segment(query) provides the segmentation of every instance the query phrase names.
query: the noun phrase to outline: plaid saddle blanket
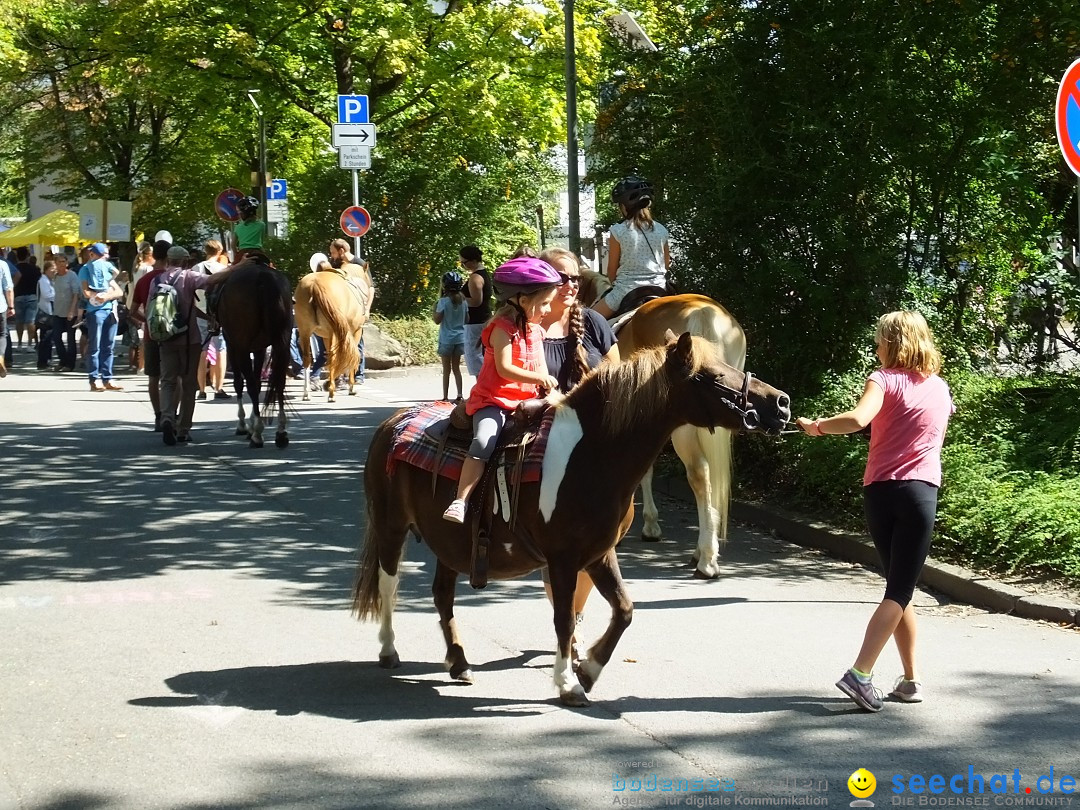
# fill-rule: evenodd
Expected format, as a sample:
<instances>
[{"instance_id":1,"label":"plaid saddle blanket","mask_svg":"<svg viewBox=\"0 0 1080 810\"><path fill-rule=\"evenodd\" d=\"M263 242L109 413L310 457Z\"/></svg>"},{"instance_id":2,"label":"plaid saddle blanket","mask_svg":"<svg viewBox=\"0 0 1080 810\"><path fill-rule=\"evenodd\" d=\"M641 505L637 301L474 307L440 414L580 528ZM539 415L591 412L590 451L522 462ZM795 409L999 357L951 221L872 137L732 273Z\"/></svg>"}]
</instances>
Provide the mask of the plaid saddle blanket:
<instances>
[{"instance_id":1,"label":"plaid saddle blanket","mask_svg":"<svg viewBox=\"0 0 1080 810\"><path fill-rule=\"evenodd\" d=\"M387 474L392 476L397 462L402 462L429 472L437 471L439 475L457 481L468 448L447 443L440 456L438 442L427 430L441 421L448 420L453 407L451 403L438 402L415 407L409 410L401 421L395 426L391 451L387 459ZM522 467L522 482L535 482L540 480L543 457L554 414L550 409L543 417L535 439L527 448ZM508 459L504 453L500 461L510 472L517 454L512 454Z\"/></svg>"}]
</instances>

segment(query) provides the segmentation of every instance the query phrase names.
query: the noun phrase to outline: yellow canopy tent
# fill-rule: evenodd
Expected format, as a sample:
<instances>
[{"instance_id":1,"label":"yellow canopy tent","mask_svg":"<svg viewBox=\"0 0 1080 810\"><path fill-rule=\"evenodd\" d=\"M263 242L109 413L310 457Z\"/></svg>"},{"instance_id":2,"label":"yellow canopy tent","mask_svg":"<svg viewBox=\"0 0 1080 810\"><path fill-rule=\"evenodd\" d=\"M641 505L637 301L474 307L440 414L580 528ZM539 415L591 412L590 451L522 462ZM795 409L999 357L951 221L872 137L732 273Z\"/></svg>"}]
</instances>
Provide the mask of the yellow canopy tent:
<instances>
[{"instance_id":1,"label":"yellow canopy tent","mask_svg":"<svg viewBox=\"0 0 1080 810\"><path fill-rule=\"evenodd\" d=\"M79 214L59 209L14 227L7 231L0 233L0 247L18 247L32 245L64 245L80 246L88 242L79 239Z\"/></svg>"}]
</instances>

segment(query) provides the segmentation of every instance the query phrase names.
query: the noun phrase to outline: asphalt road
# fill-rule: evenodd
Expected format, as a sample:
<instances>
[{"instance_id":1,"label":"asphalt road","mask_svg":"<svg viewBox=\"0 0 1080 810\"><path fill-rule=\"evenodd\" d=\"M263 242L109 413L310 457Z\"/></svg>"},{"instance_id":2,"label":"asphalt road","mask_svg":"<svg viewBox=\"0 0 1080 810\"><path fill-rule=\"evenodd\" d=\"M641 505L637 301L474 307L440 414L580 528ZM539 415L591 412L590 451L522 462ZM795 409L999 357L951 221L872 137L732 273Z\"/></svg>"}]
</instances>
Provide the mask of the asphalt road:
<instances>
[{"instance_id":1,"label":"asphalt road","mask_svg":"<svg viewBox=\"0 0 1080 810\"><path fill-rule=\"evenodd\" d=\"M847 776L862 766L876 774L875 806L1011 805L1014 801L1069 807L1061 777L1080 778L1080 631L986 612L919 591L925 703L863 714L832 686L853 658L882 585L875 573L737 526L725 553L725 574L713 583L689 578L695 511L679 501L662 500L666 542L645 545L634 526L619 555L637 609L632 624L583 710L562 708L551 683L554 633L538 576L491 586L479 593L460 583L457 617L477 680L472 687L450 682L442 667L443 646L429 592L433 561L423 545L412 544L395 625L402 668L379 670L376 626L357 623L346 609L362 523L361 471L372 428L396 407L438 393L438 376L426 369L407 376L370 378L357 397L301 403L295 382L290 448L253 450L232 436L235 402L199 403L192 446L166 449L153 431L144 383L127 378L125 393L90 393L84 376L14 373L0 383L0 452L5 460L0 557L0 808L186 808L848 806ZM984 795L913 793L912 775L964 776L956 784L966 791L970 769L986 778ZM592 601L584 619L587 637L602 631L607 608ZM878 684L889 688L900 666L891 648L879 663ZM1035 780L1054 769L1054 793L1043 797ZM1008 795L990 794L993 774L1008 775Z\"/></svg>"}]
</instances>

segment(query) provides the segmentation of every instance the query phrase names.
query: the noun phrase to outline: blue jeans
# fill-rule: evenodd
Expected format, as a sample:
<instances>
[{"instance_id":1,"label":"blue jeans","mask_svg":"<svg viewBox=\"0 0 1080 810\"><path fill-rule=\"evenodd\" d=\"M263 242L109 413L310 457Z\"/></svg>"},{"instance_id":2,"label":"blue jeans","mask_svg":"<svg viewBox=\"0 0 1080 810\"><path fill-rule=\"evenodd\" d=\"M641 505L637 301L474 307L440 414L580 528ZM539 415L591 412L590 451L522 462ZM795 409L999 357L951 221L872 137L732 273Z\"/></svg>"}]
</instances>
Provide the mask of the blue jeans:
<instances>
[{"instance_id":1,"label":"blue jeans","mask_svg":"<svg viewBox=\"0 0 1080 810\"><path fill-rule=\"evenodd\" d=\"M111 308L87 311L85 322L88 328L87 369L89 380L93 382L99 378L104 382L110 381L113 376L114 345L117 329L117 321Z\"/></svg>"},{"instance_id":2,"label":"blue jeans","mask_svg":"<svg viewBox=\"0 0 1080 810\"><path fill-rule=\"evenodd\" d=\"M326 362L327 356L324 342L322 338L312 334L310 340L312 363L311 374L315 379ZM299 343L299 329L293 328L290 352L292 362L300 373L303 368L302 354Z\"/></svg>"}]
</instances>

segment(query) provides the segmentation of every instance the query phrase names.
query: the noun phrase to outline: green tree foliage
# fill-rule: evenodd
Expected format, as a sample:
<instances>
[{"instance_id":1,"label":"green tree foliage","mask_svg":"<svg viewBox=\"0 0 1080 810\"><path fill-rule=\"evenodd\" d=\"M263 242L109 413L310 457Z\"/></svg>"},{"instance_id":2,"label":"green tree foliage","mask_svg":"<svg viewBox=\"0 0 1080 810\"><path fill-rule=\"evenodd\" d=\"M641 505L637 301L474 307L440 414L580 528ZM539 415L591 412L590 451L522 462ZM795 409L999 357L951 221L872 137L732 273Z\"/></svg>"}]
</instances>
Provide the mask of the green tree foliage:
<instances>
[{"instance_id":1,"label":"green tree foliage","mask_svg":"<svg viewBox=\"0 0 1080 810\"><path fill-rule=\"evenodd\" d=\"M1056 231L1075 241L1075 216L1069 218L1071 182L1056 151L1051 113L1058 80L1080 44L1078 11L1055 0L1020 4L956 2L789 4L768 1L742 4L656 2L650 9L662 50L625 59L625 51L612 50L615 80L606 88L596 127L599 158L594 180L608 182L633 165L656 180L663 193L661 214L681 247L678 282L713 295L732 309L749 332L752 363L794 388L817 387L825 369L849 367L863 348L860 334L882 310L921 304L945 333L959 333L966 353L988 353L1020 282L1036 269Z\"/></svg>"},{"instance_id":2,"label":"green tree foliage","mask_svg":"<svg viewBox=\"0 0 1080 810\"><path fill-rule=\"evenodd\" d=\"M56 175L69 201L85 195L134 198L139 220L190 237L214 225L212 199L225 186L247 187L247 172L257 170L255 117L243 91L254 88L266 113L270 175L290 179L289 238L273 246L294 274L307 267L307 256L340 234L336 218L351 200L349 174L337 169L329 144L338 93L366 94L379 137L374 167L362 180L362 201L376 218L367 242L380 285L380 307L392 313L415 309L431 294L426 275L453 262L462 243L476 242L498 260L522 240L536 241L528 226L537 204L551 197L555 179L546 155L564 132L562 16L555 1L409 3L381 0L361 4L296 0L253 7L237 0L208 4L191 0L113 0L107 3L64 2L44 4L0 0L12 12L6 24L15 58L0 80L20 92L16 106L25 111L18 124L29 176ZM595 37L584 36L580 61L585 76L597 47Z\"/></svg>"}]
</instances>

